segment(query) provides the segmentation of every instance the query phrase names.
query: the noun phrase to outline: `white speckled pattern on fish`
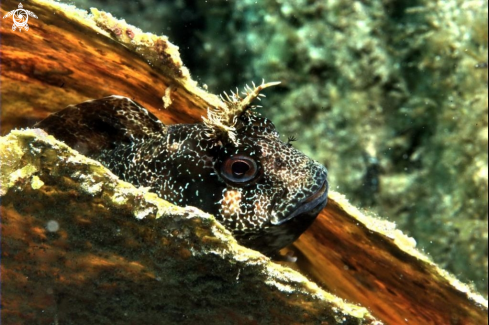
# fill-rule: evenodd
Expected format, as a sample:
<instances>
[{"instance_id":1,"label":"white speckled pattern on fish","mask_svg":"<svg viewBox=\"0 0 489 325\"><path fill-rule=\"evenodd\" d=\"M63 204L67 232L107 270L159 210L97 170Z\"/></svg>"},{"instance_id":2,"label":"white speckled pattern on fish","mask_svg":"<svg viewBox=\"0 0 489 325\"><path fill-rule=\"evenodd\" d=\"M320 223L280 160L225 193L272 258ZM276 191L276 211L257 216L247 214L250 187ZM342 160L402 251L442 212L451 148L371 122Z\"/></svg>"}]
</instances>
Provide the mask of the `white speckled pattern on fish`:
<instances>
[{"instance_id":1,"label":"white speckled pattern on fish","mask_svg":"<svg viewBox=\"0 0 489 325\"><path fill-rule=\"evenodd\" d=\"M216 216L219 221L233 233L241 244L270 255L292 242L309 226L326 203L328 189L326 168L306 156L287 143L280 140L278 132L269 120L258 116L249 110L233 119L233 139L210 132L207 123L165 126L152 114L129 98L117 96L103 98L69 106L40 122L37 126L84 154L99 161L122 179L137 186L148 187L162 198L180 206L195 206Z\"/></svg>"}]
</instances>

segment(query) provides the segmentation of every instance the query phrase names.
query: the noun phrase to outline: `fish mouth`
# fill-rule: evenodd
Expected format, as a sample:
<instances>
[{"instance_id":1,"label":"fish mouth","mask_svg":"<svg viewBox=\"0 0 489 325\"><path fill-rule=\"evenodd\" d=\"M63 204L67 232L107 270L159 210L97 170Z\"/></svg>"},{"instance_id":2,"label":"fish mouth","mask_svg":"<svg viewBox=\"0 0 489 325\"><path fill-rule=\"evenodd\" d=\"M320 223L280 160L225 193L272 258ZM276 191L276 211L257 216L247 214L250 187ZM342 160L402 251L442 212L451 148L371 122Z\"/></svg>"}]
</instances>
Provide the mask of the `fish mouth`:
<instances>
[{"instance_id":1,"label":"fish mouth","mask_svg":"<svg viewBox=\"0 0 489 325\"><path fill-rule=\"evenodd\" d=\"M319 190L302 201L298 204L296 209L285 218L278 221L272 222L272 224L277 225L283 224L288 221L301 214L316 214L324 208L327 202L328 184L327 180L325 180Z\"/></svg>"}]
</instances>

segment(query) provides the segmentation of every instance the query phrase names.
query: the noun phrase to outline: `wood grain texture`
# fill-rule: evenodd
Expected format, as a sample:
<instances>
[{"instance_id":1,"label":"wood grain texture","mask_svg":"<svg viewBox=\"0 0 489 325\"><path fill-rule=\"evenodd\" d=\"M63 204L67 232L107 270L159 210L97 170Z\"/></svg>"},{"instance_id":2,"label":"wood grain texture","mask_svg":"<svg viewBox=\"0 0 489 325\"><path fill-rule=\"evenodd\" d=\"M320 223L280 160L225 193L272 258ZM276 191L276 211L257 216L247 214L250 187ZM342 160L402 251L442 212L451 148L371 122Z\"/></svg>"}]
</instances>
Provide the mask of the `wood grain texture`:
<instances>
[{"instance_id":1,"label":"wood grain texture","mask_svg":"<svg viewBox=\"0 0 489 325\"><path fill-rule=\"evenodd\" d=\"M367 307L373 315L388 324L487 324L487 302L480 296L470 292L469 288L438 267L425 256L414 248L413 241L394 228L392 224L365 215L350 205L340 194L332 192L327 207L322 211L315 222L294 244L298 251L298 268L330 292L351 301Z\"/></svg>"},{"instance_id":2,"label":"wood grain texture","mask_svg":"<svg viewBox=\"0 0 489 325\"><path fill-rule=\"evenodd\" d=\"M37 15L38 19L30 18L28 22L30 27L29 31L20 32L11 30L11 19L3 19L1 31L2 45L0 49L1 60L2 108L1 114L2 124L2 134L8 133L11 129L31 126L51 113L60 110L70 104L77 103L114 94L130 97L148 109L166 124L199 122L207 107L221 105L217 97L198 88L175 53L175 46L169 43L165 37L147 36L136 29L122 22L117 22L110 17L102 15L96 19L84 16L82 11L52 2L44 1L32 1L25 7ZM2 17L9 11L17 8L18 2L8 0L1 3L1 13ZM168 87L171 87L170 95L172 103L167 109L163 109L163 97ZM115 27L125 31L124 35L117 36L114 32L107 31L109 24L119 24ZM126 37L129 30L132 34L132 38Z\"/></svg>"},{"instance_id":3,"label":"wood grain texture","mask_svg":"<svg viewBox=\"0 0 489 325\"><path fill-rule=\"evenodd\" d=\"M211 216L193 207L179 208L159 198L155 194L139 189L119 180L99 163L85 157L38 129L15 131L0 139L0 160L9 162L1 166L1 245L2 307L1 320L3 324L156 324L336 324L339 320L346 325L380 325L365 308L346 303L341 299L325 292L297 272L280 266L261 254L239 245L229 232Z\"/></svg>"}]
</instances>

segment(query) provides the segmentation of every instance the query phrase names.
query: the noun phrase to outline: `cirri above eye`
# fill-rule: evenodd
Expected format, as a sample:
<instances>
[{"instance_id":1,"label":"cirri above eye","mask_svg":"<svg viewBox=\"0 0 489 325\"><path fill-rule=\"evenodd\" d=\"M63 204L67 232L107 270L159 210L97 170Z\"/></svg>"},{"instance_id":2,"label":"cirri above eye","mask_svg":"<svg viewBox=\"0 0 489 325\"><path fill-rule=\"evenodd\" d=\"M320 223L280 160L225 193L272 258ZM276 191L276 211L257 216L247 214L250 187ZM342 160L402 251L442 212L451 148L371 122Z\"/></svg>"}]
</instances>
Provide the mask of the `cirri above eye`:
<instances>
[{"instance_id":1,"label":"cirri above eye","mask_svg":"<svg viewBox=\"0 0 489 325\"><path fill-rule=\"evenodd\" d=\"M240 155L236 155L230 157L225 160L221 166L221 176L227 180L234 183L241 183L239 184L247 183L255 179L259 174L259 168L256 161L248 156Z\"/></svg>"},{"instance_id":2,"label":"cirri above eye","mask_svg":"<svg viewBox=\"0 0 489 325\"><path fill-rule=\"evenodd\" d=\"M306 230L326 204L328 191L327 172L326 168L281 140L271 121L256 114L250 108L251 101L259 96L259 91L277 83L269 83L245 90L246 96L242 98L234 92L231 97L225 95L224 106L217 110L211 110L202 123L165 125L154 115L129 98L115 95L69 106L39 122L37 126L89 157L97 160L123 180L140 187L149 188L163 199L181 206L194 206L214 215L236 238L243 245L269 255L275 255L277 251L291 243Z\"/></svg>"}]
</instances>

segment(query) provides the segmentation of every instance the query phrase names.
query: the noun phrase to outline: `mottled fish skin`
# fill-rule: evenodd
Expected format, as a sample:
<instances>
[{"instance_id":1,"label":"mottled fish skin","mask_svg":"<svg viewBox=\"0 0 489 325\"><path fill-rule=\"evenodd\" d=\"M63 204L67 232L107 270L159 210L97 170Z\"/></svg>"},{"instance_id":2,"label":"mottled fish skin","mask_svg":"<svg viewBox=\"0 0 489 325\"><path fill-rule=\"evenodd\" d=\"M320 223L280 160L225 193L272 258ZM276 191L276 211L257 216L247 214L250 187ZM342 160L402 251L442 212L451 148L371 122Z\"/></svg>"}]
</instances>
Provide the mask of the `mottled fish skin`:
<instances>
[{"instance_id":1,"label":"mottled fish skin","mask_svg":"<svg viewBox=\"0 0 489 325\"><path fill-rule=\"evenodd\" d=\"M313 221L319 212L326 204L328 188L326 168L309 158L289 144L280 140L278 132L269 120L255 115L240 118L236 130L239 145L228 142L224 144L208 136L205 124L182 124L166 126L152 114L129 98L118 96L111 96L70 106L38 123L38 127L53 135L81 153L99 161L122 179L137 186L148 187L162 198L179 206L195 206L213 215L232 232L241 244L270 255L294 241Z\"/></svg>"}]
</instances>

